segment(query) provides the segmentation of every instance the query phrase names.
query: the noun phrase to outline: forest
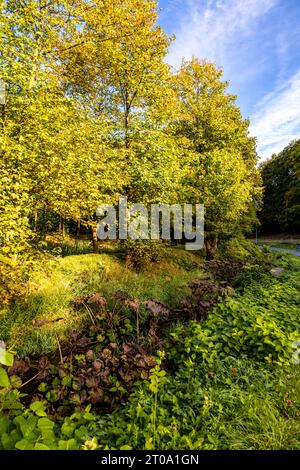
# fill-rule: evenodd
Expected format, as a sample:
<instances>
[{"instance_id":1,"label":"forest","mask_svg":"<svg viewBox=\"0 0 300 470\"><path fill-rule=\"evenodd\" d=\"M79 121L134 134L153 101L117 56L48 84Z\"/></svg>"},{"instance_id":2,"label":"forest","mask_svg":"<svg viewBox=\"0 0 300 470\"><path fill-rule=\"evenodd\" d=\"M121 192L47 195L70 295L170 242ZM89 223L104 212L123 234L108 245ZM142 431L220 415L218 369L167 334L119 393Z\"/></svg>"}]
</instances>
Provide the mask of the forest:
<instances>
[{"instance_id":1,"label":"forest","mask_svg":"<svg viewBox=\"0 0 300 470\"><path fill-rule=\"evenodd\" d=\"M202 58L183 59L178 70L168 63L168 51L175 38L167 35L160 25L158 2L145 0L1 0L0 9L0 450L300 450L300 292L300 259L293 252L300 241L300 140L292 141L282 152L261 163L256 142L219 65ZM204 246L191 252L174 235L174 219L168 240L136 239L99 240L97 208L102 205L117 207L120 197L127 197L128 204L205 205Z\"/></svg>"}]
</instances>

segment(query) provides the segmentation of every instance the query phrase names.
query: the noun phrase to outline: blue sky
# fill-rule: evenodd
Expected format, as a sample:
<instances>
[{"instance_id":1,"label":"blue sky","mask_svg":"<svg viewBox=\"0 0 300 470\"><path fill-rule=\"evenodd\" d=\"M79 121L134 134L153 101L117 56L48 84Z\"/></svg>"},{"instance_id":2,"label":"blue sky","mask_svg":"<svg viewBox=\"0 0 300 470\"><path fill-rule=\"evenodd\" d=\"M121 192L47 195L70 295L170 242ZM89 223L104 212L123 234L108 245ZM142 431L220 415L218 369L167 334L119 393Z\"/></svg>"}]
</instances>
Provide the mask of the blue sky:
<instances>
[{"instance_id":1,"label":"blue sky","mask_svg":"<svg viewBox=\"0 0 300 470\"><path fill-rule=\"evenodd\" d=\"M251 122L251 134L257 136L259 156L263 159L269 158L272 154L280 151L292 140L300 137L300 0L159 0L160 14L160 23L168 34L176 34L176 40L170 50L168 61L177 68L180 64L182 57L190 58L194 55L202 59L211 60L224 69L224 76L230 83L230 91L238 96L238 103L245 117L249 117Z\"/></svg>"}]
</instances>

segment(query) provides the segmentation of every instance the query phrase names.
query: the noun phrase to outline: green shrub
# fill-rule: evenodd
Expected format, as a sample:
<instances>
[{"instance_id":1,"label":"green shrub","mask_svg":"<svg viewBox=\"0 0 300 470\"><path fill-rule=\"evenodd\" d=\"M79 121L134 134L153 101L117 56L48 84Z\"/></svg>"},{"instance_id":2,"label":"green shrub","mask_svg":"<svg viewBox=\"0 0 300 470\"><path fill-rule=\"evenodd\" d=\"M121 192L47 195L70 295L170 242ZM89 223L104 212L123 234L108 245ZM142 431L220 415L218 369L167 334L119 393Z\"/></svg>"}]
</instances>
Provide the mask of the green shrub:
<instances>
[{"instance_id":1,"label":"green shrub","mask_svg":"<svg viewBox=\"0 0 300 470\"><path fill-rule=\"evenodd\" d=\"M76 412L64 418L61 407L48 408L45 395L45 384L41 384L40 396L26 396L27 410L24 406L24 391L29 391L22 383L16 371L7 373L5 367L11 365L12 355L10 350L1 356L4 366L0 366L0 449L57 450L99 449L194 450L226 449L271 450L300 448L300 368L290 364L293 351L292 342L299 339L300 320L299 261L296 257L289 261L289 269L277 280L264 271L260 264L245 266L235 281L244 289L243 294L217 304L204 322L191 321L171 327L171 337L165 353L160 353L156 366L149 371L148 380L136 380L126 404L121 400L112 413L98 414L99 408L86 406L86 401L76 405ZM88 304L92 316L97 314L90 297L81 296L74 299L78 305L83 301ZM166 308L162 303L151 301L152 313L163 314ZM117 328L121 343L128 333L126 323L123 329ZM89 373L92 350L86 351L88 371L83 370L85 378ZM194 287L200 288L200 298L206 282L198 279ZM67 390L70 377L60 371L61 378ZM92 294L93 303L104 303L98 294ZM84 360L82 355L73 358L72 374L75 374L75 360ZM116 297L128 300L127 293L118 291ZM119 394L117 382L109 389L113 393ZM116 348L115 338L109 338L110 348ZM101 330L112 319L104 317ZM49 388L59 390L57 379ZM110 357L106 348L104 352L108 362ZM102 344L102 330L97 340ZM126 353L121 356L127 363ZM70 406L68 397L64 405ZM288 258L282 257L284 263Z\"/></svg>"},{"instance_id":2,"label":"green shrub","mask_svg":"<svg viewBox=\"0 0 300 470\"><path fill-rule=\"evenodd\" d=\"M207 321L201 324L192 321L188 326L182 325L177 327L172 334L174 344L170 352L172 359L178 364L182 364L189 360L213 364L229 356L240 357L244 355L264 362L281 364L290 362L292 355L292 343L299 338L300 322L299 314L300 300L300 294L297 285L297 277L291 276L284 281L267 278L265 283L254 283L243 295L236 298L229 298L223 303L218 304L210 314Z\"/></svg>"},{"instance_id":3,"label":"green shrub","mask_svg":"<svg viewBox=\"0 0 300 470\"><path fill-rule=\"evenodd\" d=\"M256 260L266 258L266 253L263 253L261 247L254 243L248 240L241 236L239 237L234 237L226 241L221 241L219 249L220 254L219 255L221 258L225 256L226 257L230 257L243 260Z\"/></svg>"},{"instance_id":4,"label":"green shrub","mask_svg":"<svg viewBox=\"0 0 300 470\"><path fill-rule=\"evenodd\" d=\"M32 271L32 263L25 257L13 258L5 257L0 254L0 305L7 305L14 302L18 298L26 296L27 286L29 278L29 272Z\"/></svg>"},{"instance_id":5,"label":"green shrub","mask_svg":"<svg viewBox=\"0 0 300 470\"><path fill-rule=\"evenodd\" d=\"M45 242L44 250L48 252L54 256L62 256L62 257L92 253L93 251L92 242L88 240L74 240L71 239L59 242L49 241Z\"/></svg>"},{"instance_id":6,"label":"green shrub","mask_svg":"<svg viewBox=\"0 0 300 470\"><path fill-rule=\"evenodd\" d=\"M74 413L69 417L59 419L49 418L46 412L47 406L44 401L35 401L26 409L20 400L26 396L22 391L23 383L17 375L9 376L6 370L7 367L12 366L14 359L14 354L10 351L5 351L5 346L2 342L0 348L0 450L78 450L84 446L87 449L95 447L96 443L95 441L86 442L88 437L87 424L96 419L94 415L90 413L91 405L79 412Z\"/></svg>"},{"instance_id":7,"label":"green shrub","mask_svg":"<svg viewBox=\"0 0 300 470\"><path fill-rule=\"evenodd\" d=\"M270 276L269 271L265 266L255 264L255 265L250 264L246 264L243 268L237 275L234 280L234 285L235 289L240 290L246 289L250 285L256 282L261 282L265 284Z\"/></svg>"},{"instance_id":8,"label":"green shrub","mask_svg":"<svg viewBox=\"0 0 300 470\"><path fill-rule=\"evenodd\" d=\"M0 414L0 449L52 450L106 449L187 450L237 449L260 450L299 449L300 421L300 367L284 368L269 367L246 359L226 358L212 366L202 366L194 363L186 364L175 371L173 377L168 376L158 365L151 372L150 380L138 383L127 405L120 407L110 414L100 415L91 414L89 407L64 419L47 416L43 402L35 402L27 409L11 410L9 414Z\"/></svg>"},{"instance_id":9,"label":"green shrub","mask_svg":"<svg viewBox=\"0 0 300 470\"><path fill-rule=\"evenodd\" d=\"M286 251L275 251L277 252L273 252L276 261L276 265L283 268L287 270L297 270L299 261L294 255Z\"/></svg>"},{"instance_id":10,"label":"green shrub","mask_svg":"<svg viewBox=\"0 0 300 470\"><path fill-rule=\"evenodd\" d=\"M130 267L132 267L138 270L142 270L150 265L159 261L163 258L164 252L163 246L161 242L148 240L127 240L123 242L123 246L125 253L126 264Z\"/></svg>"}]
</instances>

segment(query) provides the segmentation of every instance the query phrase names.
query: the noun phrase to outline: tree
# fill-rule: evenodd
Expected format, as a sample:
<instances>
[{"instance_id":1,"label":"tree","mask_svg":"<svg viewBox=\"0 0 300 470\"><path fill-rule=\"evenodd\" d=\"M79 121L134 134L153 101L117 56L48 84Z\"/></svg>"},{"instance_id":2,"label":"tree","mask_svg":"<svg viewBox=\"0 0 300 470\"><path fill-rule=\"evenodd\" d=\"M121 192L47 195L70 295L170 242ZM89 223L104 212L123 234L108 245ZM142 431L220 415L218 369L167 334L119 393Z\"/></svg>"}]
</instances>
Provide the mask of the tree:
<instances>
[{"instance_id":1,"label":"tree","mask_svg":"<svg viewBox=\"0 0 300 470\"><path fill-rule=\"evenodd\" d=\"M259 194L259 178L255 166L256 162L255 141L248 136L248 121L243 120L234 97L227 93L227 84L221 81L222 73L211 64L194 59L184 63L178 73L174 73L165 59L171 41L158 24L157 2L145 0L4 0L1 4L0 41L1 79L6 85L7 100L1 119L1 174L9 190L3 190L3 235L0 242L13 239L22 246L35 236L46 237L47 230L59 227L63 233L66 222L83 224L92 229L95 248L95 211L100 203L117 203L120 195L126 195L131 203L206 203L206 237L208 254L213 252L220 234L233 232L238 226L252 223L255 197ZM16 224L9 220L13 211L24 221L25 231L21 233ZM14 200L20 201L14 209ZM15 235L7 237L7 231Z\"/></svg>"},{"instance_id":2,"label":"tree","mask_svg":"<svg viewBox=\"0 0 300 470\"><path fill-rule=\"evenodd\" d=\"M95 8L86 11L84 16L86 40L78 47L71 48L62 54L61 59L64 69L65 83L69 93L86 104L92 116L105 121L110 139L110 144L114 157L113 162L115 186L112 195L117 203L119 194L127 195L129 202L142 202L146 204L168 200L174 198L178 165L178 155L176 143L173 136L167 132L167 120L172 108L170 102L173 96L170 68L164 61L170 41L157 23L157 3L144 0L123 0L119 2L100 1L94 2Z\"/></svg>"},{"instance_id":3,"label":"tree","mask_svg":"<svg viewBox=\"0 0 300 470\"><path fill-rule=\"evenodd\" d=\"M131 178L140 170L144 160L138 156L146 153L141 148L146 135L146 145L149 149L149 141L156 138L159 132L158 125L162 115L153 109L163 109L163 98L171 88L166 86L166 82L170 80L169 66L163 61L171 41L157 24L157 2L142 0L123 0L117 3L98 0L93 8L85 13L85 31L89 40L82 43L79 48L72 48L64 53L62 59L65 69L65 76L71 93L76 96L81 96L90 107L90 111L96 116L106 119L110 127L111 145L116 150L115 171L123 176L123 190L129 198L136 197L131 190Z\"/></svg>"},{"instance_id":4,"label":"tree","mask_svg":"<svg viewBox=\"0 0 300 470\"><path fill-rule=\"evenodd\" d=\"M261 167L264 189L263 207L261 217L263 228L268 231L297 231L300 227L300 140L295 140L288 145L282 152L277 155L273 155L271 159L263 163Z\"/></svg>"},{"instance_id":5,"label":"tree","mask_svg":"<svg viewBox=\"0 0 300 470\"><path fill-rule=\"evenodd\" d=\"M175 134L180 138L185 151L183 166L186 170L183 182L185 198L192 203L203 203L205 207L205 243L208 257L212 257L217 247L218 237L234 232L247 212L255 196L260 191L258 173L255 167L256 161L255 140L249 137L249 122L243 119L240 111L235 102L235 96L227 93L228 83L222 81L222 71L217 69L212 63L202 62L194 58L191 62L183 61L181 68L175 77L174 85L177 91L180 105L180 114L173 126Z\"/></svg>"},{"instance_id":6,"label":"tree","mask_svg":"<svg viewBox=\"0 0 300 470\"><path fill-rule=\"evenodd\" d=\"M108 130L104 122L91 116L83 103L67 95L62 78L62 68L59 55L72 41L72 33L78 40L76 28L85 2L29 0L20 2L5 1L2 11L2 38L3 44L2 77L7 89L7 100L5 108L5 117L2 124L3 136L11 141L11 149L7 148L7 152L13 151L14 170L26 175L27 183L24 187L30 197L32 214L28 217L35 220L34 227L40 227L43 235L45 235L48 214L55 212L60 218L91 219L92 215L107 189L111 190L111 174L107 148Z\"/></svg>"}]
</instances>

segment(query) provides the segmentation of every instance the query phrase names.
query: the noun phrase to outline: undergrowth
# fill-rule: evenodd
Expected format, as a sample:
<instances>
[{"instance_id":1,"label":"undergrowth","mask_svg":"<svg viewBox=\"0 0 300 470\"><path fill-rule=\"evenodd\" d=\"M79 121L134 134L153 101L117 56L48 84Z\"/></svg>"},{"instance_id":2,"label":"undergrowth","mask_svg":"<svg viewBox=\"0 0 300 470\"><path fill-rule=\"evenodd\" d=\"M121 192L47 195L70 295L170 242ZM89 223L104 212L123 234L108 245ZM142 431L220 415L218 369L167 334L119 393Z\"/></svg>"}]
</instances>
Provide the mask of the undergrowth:
<instances>
[{"instance_id":1,"label":"undergrowth","mask_svg":"<svg viewBox=\"0 0 300 470\"><path fill-rule=\"evenodd\" d=\"M27 304L18 304L2 313L1 334L5 333L11 351L15 347L20 357L15 359L12 367L12 352L5 355L0 368L0 449L156 449L169 450L222 449L275 450L300 448L300 367L291 361L297 357L294 341L299 341L300 322L299 317L300 297L299 292L300 260L285 253L275 253L272 263L285 269L277 278L270 274L270 256L265 264L259 259L247 259L247 263L231 260L204 265L200 258L175 249L179 260L165 259L160 265L138 274L124 265L117 254L61 258L35 279ZM47 341L39 343L37 332L44 337ZM34 351L39 357L25 358Z\"/></svg>"}]
</instances>

